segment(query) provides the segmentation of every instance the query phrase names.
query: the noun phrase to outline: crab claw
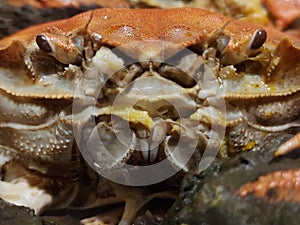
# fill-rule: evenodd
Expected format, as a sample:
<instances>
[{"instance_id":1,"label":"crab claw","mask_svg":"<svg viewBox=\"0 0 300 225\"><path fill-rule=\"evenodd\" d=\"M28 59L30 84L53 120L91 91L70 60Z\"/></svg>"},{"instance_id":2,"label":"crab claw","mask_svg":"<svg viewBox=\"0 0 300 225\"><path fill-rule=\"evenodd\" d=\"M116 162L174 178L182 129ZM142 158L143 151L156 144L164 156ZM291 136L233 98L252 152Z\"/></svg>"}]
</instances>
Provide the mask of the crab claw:
<instances>
[{"instance_id":1,"label":"crab claw","mask_svg":"<svg viewBox=\"0 0 300 225\"><path fill-rule=\"evenodd\" d=\"M279 146L277 150L274 153L274 157L281 156L293 151L294 150L300 148L300 132L298 133L290 139Z\"/></svg>"}]
</instances>

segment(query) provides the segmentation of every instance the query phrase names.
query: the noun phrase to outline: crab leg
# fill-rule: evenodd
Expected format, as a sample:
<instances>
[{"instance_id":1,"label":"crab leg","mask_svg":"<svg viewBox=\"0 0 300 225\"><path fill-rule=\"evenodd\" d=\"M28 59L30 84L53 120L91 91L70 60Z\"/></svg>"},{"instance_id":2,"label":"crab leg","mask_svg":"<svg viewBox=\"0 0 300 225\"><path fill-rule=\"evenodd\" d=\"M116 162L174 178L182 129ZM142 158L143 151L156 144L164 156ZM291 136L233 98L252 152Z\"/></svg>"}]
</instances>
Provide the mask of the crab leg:
<instances>
[{"instance_id":1,"label":"crab leg","mask_svg":"<svg viewBox=\"0 0 300 225\"><path fill-rule=\"evenodd\" d=\"M300 132L298 133L290 139L279 146L277 150L275 151L274 156L275 157L279 156L284 155L298 148L300 148Z\"/></svg>"},{"instance_id":2,"label":"crab leg","mask_svg":"<svg viewBox=\"0 0 300 225\"><path fill-rule=\"evenodd\" d=\"M146 204L151 200L155 198L162 198L177 199L177 195L169 191L156 193L147 195L147 193L145 193L143 187L142 189L137 187L137 188L121 185L115 183L111 183L114 189L117 196L121 198L125 201L124 211L121 219L118 225L131 225L134 220L138 211Z\"/></svg>"}]
</instances>

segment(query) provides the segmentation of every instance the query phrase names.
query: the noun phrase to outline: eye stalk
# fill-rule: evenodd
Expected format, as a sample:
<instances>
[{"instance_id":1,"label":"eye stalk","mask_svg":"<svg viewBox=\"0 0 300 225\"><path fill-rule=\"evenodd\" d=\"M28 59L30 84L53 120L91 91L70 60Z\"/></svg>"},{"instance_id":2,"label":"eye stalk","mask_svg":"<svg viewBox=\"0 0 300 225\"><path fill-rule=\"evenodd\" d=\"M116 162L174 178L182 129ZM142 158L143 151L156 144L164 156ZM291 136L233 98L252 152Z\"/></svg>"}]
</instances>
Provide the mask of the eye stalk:
<instances>
[{"instance_id":1,"label":"eye stalk","mask_svg":"<svg viewBox=\"0 0 300 225\"><path fill-rule=\"evenodd\" d=\"M265 43L267 36L267 34L265 30L263 29L260 29L256 30L252 39L250 43L250 49L254 50L258 49Z\"/></svg>"},{"instance_id":2,"label":"eye stalk","mask_svg":"<svg viewBox=\"0 0 300 225\"><path fill-rule=\"evenodd\" d=\"M41 51L42 51L52 56L58 61L62 63L67 65L70 64L80 64L82 58L84 47L84 38L80 35L72 37L65 35L61 35L48 33L44 33L36 36L36 42Z\"/></svg>"},{"instance_id":3,"label":"eye stalk","mask_svg":"<svg viewBox=\"0 0 300 225\"><path fill-rule=\"evenodd\" d=\"M45 35L41 34L42 35L37 35L36 38L36 42L39 48L43 51L47 53L52 53L53 51L49 43L48 39Z\"/></svg>"},{"instance_id":4,"label":"eye stalk","mask_svg":"<svg viewBox=\"0 0 300 225\"><path fill-rule=\"evenodd\" d=\"M231 36L224 34L220 35L216 41L217 49L220 53L220 63L227 65L233 64L231 65L237 64L245 60L250 57L260 54L260 48L263 46L267 39L267 32L263 28L259 28L254 31L252 35L250 33L246 35L236 36Z\"/></svg>"}]
</instances>

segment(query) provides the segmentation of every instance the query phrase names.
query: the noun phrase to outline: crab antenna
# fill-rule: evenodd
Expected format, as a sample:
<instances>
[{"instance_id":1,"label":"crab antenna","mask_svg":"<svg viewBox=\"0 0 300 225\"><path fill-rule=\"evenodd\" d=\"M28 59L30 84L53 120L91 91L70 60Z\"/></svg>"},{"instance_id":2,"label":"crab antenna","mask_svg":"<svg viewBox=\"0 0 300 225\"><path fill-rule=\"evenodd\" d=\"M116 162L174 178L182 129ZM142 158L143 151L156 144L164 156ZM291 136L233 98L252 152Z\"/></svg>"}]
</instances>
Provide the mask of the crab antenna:
<instances>
[{"instance_id":1,"label":"crab antenna","mask_svg":"<svg viewBox=\"0 0 300 225\"><path fill-rule=\"evenodd\" d=\"M92 10L90 11L90 15L89 19L86 24L84 28L84 31L87 31L88 27L91 22L91 21L94 16L94 10Z\"/></svg>"},{"instance_id":2,"label":"crab antenna","mask_svg":"<svg viewBox=\"0 0 300 225\"><path fill-rule=\"evenodd\" d=\"M240 15L236 17L231 19L226 22L225 23L222 27L218 28L216 32L215 33L215 34L219 34L223 32L223 29L229 25L231 23L242 18L246 18L244 17L246 16Z\"/></svg>"}]
</instances>

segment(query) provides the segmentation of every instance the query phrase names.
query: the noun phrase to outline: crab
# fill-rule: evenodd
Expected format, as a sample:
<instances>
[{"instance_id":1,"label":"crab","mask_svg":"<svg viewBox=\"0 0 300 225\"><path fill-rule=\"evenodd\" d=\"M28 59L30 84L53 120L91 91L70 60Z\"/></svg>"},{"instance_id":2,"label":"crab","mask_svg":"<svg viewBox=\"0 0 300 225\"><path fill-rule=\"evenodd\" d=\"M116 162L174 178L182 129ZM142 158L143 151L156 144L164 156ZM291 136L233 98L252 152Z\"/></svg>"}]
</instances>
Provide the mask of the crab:
<instances>
[{"instance_id":1,"label":"crab","mask_svg":"<svg viewBox=\"0 0 300 225\"><path fill-rule=\"evenodd\" d=\"M126 202L125 210L119 224L131 224L139 209L153 198L175 198L173 193L164 191L156 193L145 191L144 186L160 182L181 172L198 173L207 168L216 156L229 157L243 151L258 151L264 147L273 151L283 142L286 147L273 153L277 155L292 150L287 140L299 132L300 70L299 59L300 43L280 32L242 19L232 19L217 13L195 8L175 9L100 9L84 13L68 19L46 23L23 30L0 41L0 106L0 149L5 158L4 166L13 160L25 167L38 172L49 179L61 176L68 177L68 168L76 168L81 165L80 156L102 178L96 186L104 199L100 199L88 206ZM142 168L151 168L146 174Z\"/></svg>"}]
</instances>

